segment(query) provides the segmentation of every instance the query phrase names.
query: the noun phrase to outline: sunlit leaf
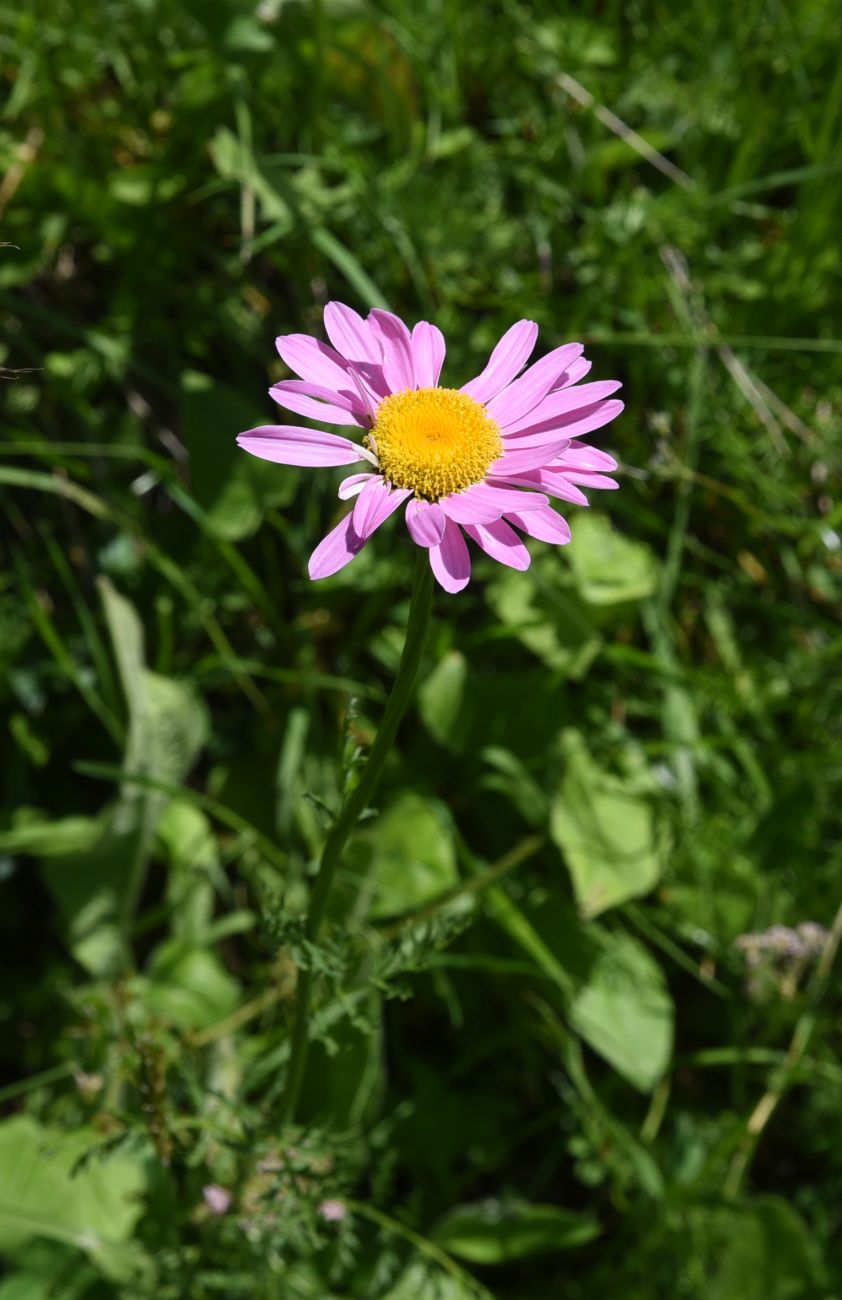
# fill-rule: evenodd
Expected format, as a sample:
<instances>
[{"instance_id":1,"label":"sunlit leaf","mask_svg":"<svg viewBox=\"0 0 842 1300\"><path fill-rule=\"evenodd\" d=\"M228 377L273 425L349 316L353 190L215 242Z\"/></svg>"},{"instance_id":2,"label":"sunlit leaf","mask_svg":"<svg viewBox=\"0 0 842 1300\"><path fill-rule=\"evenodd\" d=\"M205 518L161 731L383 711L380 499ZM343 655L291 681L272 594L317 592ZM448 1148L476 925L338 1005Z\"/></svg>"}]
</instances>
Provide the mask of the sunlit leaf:
<instances>
[{"instance_id":1,"label":"sunlit leaf","mask_svg":"<svg viewBox=\"0 0 842 1300\"><path fill-rule=\"evenodd\" d=\"M647 949L630 935L604 931L598 935L596 957L583 984L572 1000L570 1011L572 1023L590 1046L608 1061L623 1077L642 1090L651 1089L665 1071L671 1056L673 1036L674 1008L662 971Z\"/></svg>"},{"instance_id":2,"label":"sunlit leaf","mask_svg":"<svg viewBox=\"0 0 842 1300\"><path fill-rule=\"evenodd\" d=\"M599 768L590 757L583 736L571 729L564 732L565 771L560 790L551 809L551 835L563 854L571 876L576 897L583 915L594 916L623 901L650 892L663 872L665 845L664 836L656 821L651 799L641 792L638 784L623 780Z\"/></svg>"},{"instance_id":3,"label":"sunlit leaf","mask_svg":"<svg viewBox=\"0 0 842 1300\"><path fill-rule=\"evenodd\" d=\"M476 1265L505 1264L519 1259L573 1248L587 1243L600 1234L599 1224L593 1217L550 1205L489 1200L453 1209L436 1229L435 1240L449 1252Z\"/></svg>"},{"instance_id":4,"label":"sunlit leaf","mask_svg":"<svg viewBox=\"0 0 842 1300\"><path fill-rule=\"evenodd\" d=\"M120 1247L129 1237L143 1211L143 1194L147 1179L142 1158L122 1153L85 1159L86 1152L97 1145L98 1137L92 1131L79 1128L72 1132L44 1128L29 1116L17 1116L0 1123L0 1251L12 1250L36 1235L73 1245L90 1255L105 1272L116 1278L133 1270L132 1253Z\"/></svg>"},{"instance_id":5,"label":"sunlit leaf","mask_svg":"<svg viewBox=\"0 0 842 1300\"><path fill-rule=\"evenodd\" d=\"M568 550L575 582L582 597L587 603L597 606L609 606L639 600L654 593L657 579L657 565L653 554L648 546L617 531L606 516L594 511L578 512L573 523L573 542Z\"/></svg>"},{"instance_id":6,"label":"sunlit leaf","mask_svg":"<svg viewBox=\"0 0 842 1300\"><path fill-rule=\"evenodd\" d=\"M382 917L412 910L440 894L458 882L454 844L447 814L442 804L408 792L401 795L384 810L372 828L359 834L350 859L357 869L367 869L366 888L372 892L371 916Z\"/></svg>"}]
</instances>

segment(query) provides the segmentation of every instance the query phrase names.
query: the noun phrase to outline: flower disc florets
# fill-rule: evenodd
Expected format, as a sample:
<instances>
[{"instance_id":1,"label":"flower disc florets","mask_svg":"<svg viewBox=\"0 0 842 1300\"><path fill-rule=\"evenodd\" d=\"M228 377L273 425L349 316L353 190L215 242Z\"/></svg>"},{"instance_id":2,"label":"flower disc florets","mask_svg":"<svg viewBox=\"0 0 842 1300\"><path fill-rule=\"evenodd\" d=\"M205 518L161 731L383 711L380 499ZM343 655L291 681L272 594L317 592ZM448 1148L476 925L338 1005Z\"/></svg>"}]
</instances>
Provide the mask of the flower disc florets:
<instances>
[{"instance_id":1,"label":"flower disc florets","mask_svg":"<svg viewBox=\"0 0 842 1300\"><path fill-rule=\"evenodd\" d=\"M396 488L410 489L419 497L433 501L483 481L491 464L502 454L503 444L499 427L480 403L458 390L442 388L423 388L399 392L385 398L378 408L369 441L377 456L383 477Z\"/></svg>"}]
</instances>

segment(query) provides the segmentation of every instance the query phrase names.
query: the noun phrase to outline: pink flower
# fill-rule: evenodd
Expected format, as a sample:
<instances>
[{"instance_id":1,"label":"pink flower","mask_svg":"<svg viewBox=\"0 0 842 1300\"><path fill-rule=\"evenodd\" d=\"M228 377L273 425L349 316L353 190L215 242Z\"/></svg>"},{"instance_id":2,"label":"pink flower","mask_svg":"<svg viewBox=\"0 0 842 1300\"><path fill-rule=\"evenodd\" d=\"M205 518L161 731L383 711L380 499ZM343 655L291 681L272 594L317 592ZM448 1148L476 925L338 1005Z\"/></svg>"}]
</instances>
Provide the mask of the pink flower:
<instances>
[{"instance_id":1,"label":"pink flower","mask_svg":"<svg viewBox=\"0 0 842 1300\"><path fill-rule=\"evenodd\" d=\"M230 1207L233 1197L230 1191L216 1184L210 1184L203 1187L203 1197L211 1213L217 1216L223 1216Z\"/></svg>"},{"instance_id":2,"label":"pink flower","mask_svg":"<svg viewBox=\"0 0 842 1300\"><path fill-rule=\"evenodd\" d=\"M318 1207L318 1213L325 1220L329 1222L338 1222L342 1221L346 1218L348 1213L346 1205L340 1199L329 1199L322 1202Z\"/></svg>"},{"instance_id":3,"label":"pink flower","mask_svg":"<svg viewBox=\"0 0 842 1300\"><path fill-rule=\"evenodd\" d=\"M620 386L615 380L580 384L590 369L581 344L570 342L523 370L537 340L538 325L523 319L501 337L482 372L459 390L437 386L445 355L445 338L435 326L421 321L411 330L394 314L374 308L365 319L348 306L333 302L325 307L324 322L330 345L303 334L279 336L276 347L287 366L301 377L276 383L269 392L281 407L319 423L348 427L357 438L291 425L264 425L239 435L238 444L253 455L283 464L316 467L363 464L339 485L339 498L354 499L354 507L318 545L308 563L311 579L327 578L351 561L385 520L405 503L405 522L413 542L427 549L436 579L448 593L467 586L471 567L466 536L493 558L520 571L529 567L530 554L517 531L554 545L570 542L570 526L550 505L550 498L587 506L583 488L616 488L614 458L584 443L583 438L614 419L624 409L621 400L609 400Z\"/></svg>"}]
</instances>

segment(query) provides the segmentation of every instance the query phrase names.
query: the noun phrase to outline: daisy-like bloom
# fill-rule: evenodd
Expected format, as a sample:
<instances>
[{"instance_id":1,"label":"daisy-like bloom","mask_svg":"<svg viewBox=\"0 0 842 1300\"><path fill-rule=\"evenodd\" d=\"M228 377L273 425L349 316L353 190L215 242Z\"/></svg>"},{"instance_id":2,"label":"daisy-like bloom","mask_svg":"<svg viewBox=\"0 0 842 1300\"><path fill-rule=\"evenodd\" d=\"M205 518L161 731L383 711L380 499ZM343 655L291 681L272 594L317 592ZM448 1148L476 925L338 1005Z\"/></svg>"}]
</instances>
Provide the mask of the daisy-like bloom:
<instances>
[{"instance_id":1,"label":"daisy-like bloom","mask_svg":"<svg viewBox=\"0 0 842 1300\"><path fill-rule=\"evenodd\" d=\"M584 443L583 438L617 417L624 404L610 397L621 385L615 381L580 382L591 369L579 342L561 346L524 370L536 342L539 327L529 319L517 322L500 339L481 373L459 389L438 386L445 355L445 340L437 326L421 321L411 330L391 312L374 308L365 319L348 306L333 302L325 306L324 323L330 345L300 333L277 338L278 354L299 379L283 380L269 390L281 407L317 422L356 430L355 438L287 424L261 426L238 435L239 446L259 457L282 464L315 467L363 464L339 485L339 498L355 500L353 508L319 544L308 562L311 579L327 578L351 561L385 520L403 505L410 538L428 551L433 574L448 593L466 587L472 570L466 536L495 560L519 570L528 568L531 556L518 532L552 544L566 544L571 536L567 521L550 505L550 498L587 506L584 488L616 488L614 458Z\"/></svg>"}]
</instances>

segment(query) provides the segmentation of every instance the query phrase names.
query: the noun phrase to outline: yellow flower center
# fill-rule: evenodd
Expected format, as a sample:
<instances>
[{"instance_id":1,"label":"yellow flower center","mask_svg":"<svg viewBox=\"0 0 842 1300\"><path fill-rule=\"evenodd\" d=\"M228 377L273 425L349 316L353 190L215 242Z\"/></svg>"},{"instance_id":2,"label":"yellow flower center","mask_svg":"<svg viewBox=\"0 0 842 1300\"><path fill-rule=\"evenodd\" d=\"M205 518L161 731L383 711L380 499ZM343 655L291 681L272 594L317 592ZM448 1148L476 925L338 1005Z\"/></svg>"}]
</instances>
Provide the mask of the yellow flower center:
<instances>
[{"instance_id":1,"label":"yellow flower center","mask_svg":"<svg viewBox=\"0 0 842 1300\"><path fill-rule=\"evenodd\" d=\"M419 496L433 501L483 481L489 467L502 453L503 447L499 427L487 414L481 403L456 390L441 387L404 391L385 398L378 408L369 443L377 455L383 475L394 487L411 489Z\"/></svg>"}]
</instances>

